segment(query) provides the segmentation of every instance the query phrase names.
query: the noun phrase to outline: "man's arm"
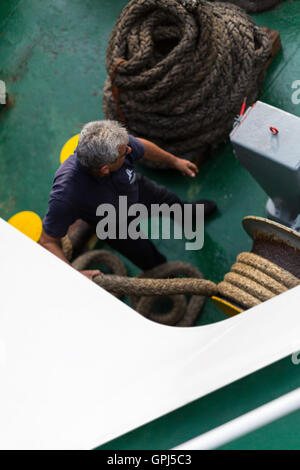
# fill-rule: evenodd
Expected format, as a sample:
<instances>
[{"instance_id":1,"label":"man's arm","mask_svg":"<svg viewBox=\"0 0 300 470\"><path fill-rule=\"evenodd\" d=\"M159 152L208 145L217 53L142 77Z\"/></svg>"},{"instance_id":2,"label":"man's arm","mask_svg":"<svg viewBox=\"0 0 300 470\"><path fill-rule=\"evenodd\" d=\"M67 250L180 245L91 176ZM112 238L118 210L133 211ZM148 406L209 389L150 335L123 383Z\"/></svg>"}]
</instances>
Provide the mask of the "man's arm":
<instances>
[{"instance_id":1,"label":"man's arm","mask_svg":"<svg viewBox=\"0 0 300 470\"><path fill-rule=\"evenodd\" d=\"M159 162L164 163L173 168L179 171L184 175L187 175L191 177L195 177L199 170L196 165L188 160L183 159L177 157L170 153L165 151L155 144L147 140L140 138L137 139L142 142L145 150L144 154L144 158L155 162Z\"/></svg>"},{"instance_id":2,"label":"man's arm","mask_svg":"<svg viewBox=\"0 0 300 470\"><path fill-rule=\"evenodd\" d=\"M68 264L71 265L70 263L65 256L62 249L61 240L60 238L55 238L49 235L43 230L42 229L42 233L39 242L42 246L55 255Z\"/></svg>"},{"instance_id":3,"label":"man's arm","mask_svg":"<svg viewBox=\"0 0 300 470\"><path fill-rule=\"evenodd\" d=\"M59 238L55 238L49 235L43 230L39 241L40 245L42 246L66 263L71 266L71 263L68 261L63 252L61 244L61 239ZM98 270L82 270L80 272L91 280L92 280L95 276L103 274Z\"/></svg>"}]
</instances>

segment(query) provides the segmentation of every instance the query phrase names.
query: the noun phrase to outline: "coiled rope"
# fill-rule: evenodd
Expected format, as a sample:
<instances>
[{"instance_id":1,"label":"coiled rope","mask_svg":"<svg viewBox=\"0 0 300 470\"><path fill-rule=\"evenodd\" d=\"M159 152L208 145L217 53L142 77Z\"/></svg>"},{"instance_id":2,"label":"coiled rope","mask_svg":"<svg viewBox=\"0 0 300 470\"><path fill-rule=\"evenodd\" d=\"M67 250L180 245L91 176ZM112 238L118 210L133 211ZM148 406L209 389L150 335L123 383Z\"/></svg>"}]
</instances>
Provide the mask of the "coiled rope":
<instances>
[{"instance_id":1,"label":"coiled rope","mask_svg":"<svg viewBox=\"0 0 300 470\"><path fill-rule=\"evenodd\" d=\"M148 139L178 156L182 156L199 163L204 151L226 139L239 112L245 96L249 105L256 100L259 89L264 79L266 63L271 53L271 42L268 35L240 8L226 3L209 3L203 0L131 0L123 10L115 25L108 44L106 62L108 77L105 83L103 100L104 112L107 118L125 122L128 131L134 135ZM161 164L145 161L148 165L164 167Z\"/></svg>"}]
</instances>

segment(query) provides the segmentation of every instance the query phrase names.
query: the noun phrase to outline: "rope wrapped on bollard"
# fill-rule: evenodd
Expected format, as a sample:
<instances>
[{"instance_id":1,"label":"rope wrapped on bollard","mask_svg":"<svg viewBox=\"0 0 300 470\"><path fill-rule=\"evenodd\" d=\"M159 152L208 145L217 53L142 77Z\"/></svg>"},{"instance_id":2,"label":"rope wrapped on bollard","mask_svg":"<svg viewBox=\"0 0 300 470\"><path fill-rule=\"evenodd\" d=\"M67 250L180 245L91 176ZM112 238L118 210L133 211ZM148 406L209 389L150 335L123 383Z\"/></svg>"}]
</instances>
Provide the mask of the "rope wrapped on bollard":
<instances>
[{"instance_id":1,"label":"rope wrapped on bollard","mask_svg":"<svg viewBox=\"0 0 300 470\"><path fill-rule=\"evenodd\" d=\"M300 234L288 227L264 218L252 216L243 218L243 227L253 240L252 253L240 253L237 257L236 263L232 266L230 273L226 274L223 281L218 284L219 296L213 298L215 303L224 311L226 310L228 315L234 315L261 303L300 285ZM227 307L222 308L223 300ZM231 306L227 301L232 302Z\"/></svg>"},{"instance_id":2,"label":"rope wrapped on bollard","mask_svg":"<svg viewBox=\"0 0 300 470\"><path fill-rule=\"evenodd\" d=\"M300 280L287 271L270 262L266 259L252 253L241 253L237 258L237 262L231 267L231 272L226 274L223 281L218 284L218 288L219 294L239 305L247 309L253 307L282 293L293 287L300 285Z\"/></svg>"}]
</instances>

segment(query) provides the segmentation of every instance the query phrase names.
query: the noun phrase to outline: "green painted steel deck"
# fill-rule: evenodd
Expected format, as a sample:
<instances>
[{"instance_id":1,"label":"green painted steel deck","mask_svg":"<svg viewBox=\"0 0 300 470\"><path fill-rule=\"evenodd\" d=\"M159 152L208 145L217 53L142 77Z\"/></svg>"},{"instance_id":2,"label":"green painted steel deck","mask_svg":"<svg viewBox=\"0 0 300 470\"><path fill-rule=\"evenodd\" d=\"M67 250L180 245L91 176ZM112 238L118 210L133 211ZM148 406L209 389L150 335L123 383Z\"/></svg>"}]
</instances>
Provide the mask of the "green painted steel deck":
<instances>
[{"instance_id":1,"label":"green painted steel deck","mask_svg":"<svg viewBox=\"0 0 300 470\"><path fill-rule=\"evenodd\" d=\"M107 1L53 0L2 0L0 7L0 79L5 81L11 100L11 107L0 112L0 216L6 220L18 211L31 210L44 217L54 173L59 165L60 150L68 139L79 132L84 123L103 118L102 105L102 89L106 75L105 55L109 34L119 13L127 2L123 0ZM251 241L241 227L241 219L247 215L265 216L266 196L255 181L240 165L233 154L231 146L228 142L220 147L213 157L201 166L199 174L194 181L172 171L155 171L139 166L139 171L172 189L182 198L192 201L200 197L214 199L218 204L218 213L205 223L205 247L199 252L185 251L184 242L179 240L162 240L154 243L170 260L184 260L198 266L206 278L216 282L221 281L234 262L238 253L250 250ZM226 422L300 386L300 366L293 365L290 357L268 367L148 424L101 447L103 449L167 449ZM300 1L283 3L271 11L253 16L259 25L276 29L280 32L283 48L270 67L259 99L299 116L300 106L292 103L292 83L300 78ZM250 448L265 449L300 449L300 413L294 414L224 447L232 449ZM225 316L208 300L197 325L202 325L224 320ZM129 275L135 275L140 271L126 260Z\"/></svg>"}]
</instances>

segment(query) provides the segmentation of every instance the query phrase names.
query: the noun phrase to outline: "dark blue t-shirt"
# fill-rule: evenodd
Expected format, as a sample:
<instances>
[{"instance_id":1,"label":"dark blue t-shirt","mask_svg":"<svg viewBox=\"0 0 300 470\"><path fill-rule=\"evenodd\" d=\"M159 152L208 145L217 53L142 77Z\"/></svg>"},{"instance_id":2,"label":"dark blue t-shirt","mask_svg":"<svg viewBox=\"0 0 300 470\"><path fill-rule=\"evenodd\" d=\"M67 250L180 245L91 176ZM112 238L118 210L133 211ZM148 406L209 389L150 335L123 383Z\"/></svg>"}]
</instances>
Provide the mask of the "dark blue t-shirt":
<instances>
[{"instance_id":1,"label":"dark blue t-shirt","mask_svg":"<svg viewBox=\"0 0 300 470\"><path fill-rule=\"evenodd\" d=\"M125 158L123 165L119 170L112 172L108 175L103 177L97 177L90 174L84 166L82 166L77 158L76 151L62 164L55 174L53 186L50 195L48 210L43 222L43 227L46 233L51 236L57 238L63 237L66 233L69 227L75 220L82 219L94 226L99 222L100 218L96 214L96 210L99 205L105 203L112 204L117 210L120 195L127 195L128 206L138 201L138 187L134 165L134 162L142 158L144 154L144 146L139 140L132 136L129 136L129 145L132 150Z\"/></svg>"}]
</instances>

